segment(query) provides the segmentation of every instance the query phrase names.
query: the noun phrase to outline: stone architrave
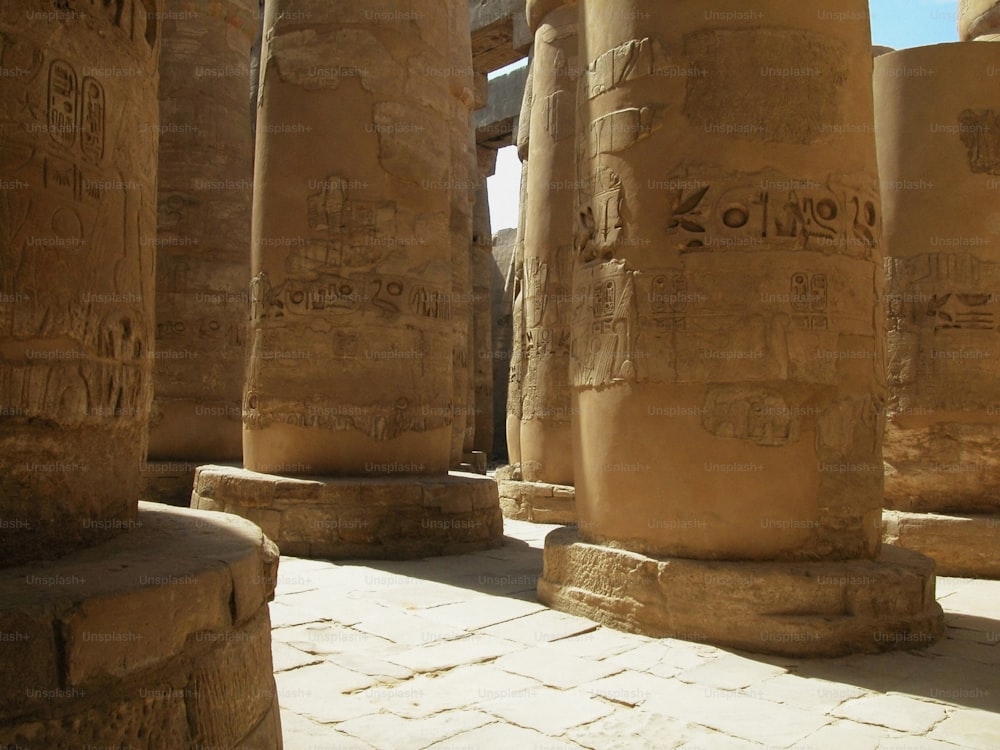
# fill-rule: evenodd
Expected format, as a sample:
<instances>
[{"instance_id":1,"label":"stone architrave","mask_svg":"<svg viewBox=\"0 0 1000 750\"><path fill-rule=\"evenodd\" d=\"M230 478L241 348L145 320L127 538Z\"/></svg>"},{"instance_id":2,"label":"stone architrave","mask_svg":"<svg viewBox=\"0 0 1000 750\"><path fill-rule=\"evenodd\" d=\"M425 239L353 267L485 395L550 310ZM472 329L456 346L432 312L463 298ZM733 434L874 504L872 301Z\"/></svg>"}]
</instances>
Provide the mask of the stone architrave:
<instances>
[{"instance_id":1,"label":"stone architrave","mask_svg":"<svg viewBox=\"0 0 1000 750\"><path fill-rule=\"evenodd\" d=\"M996 0L959 0L959 15L958 24L959 38L964 41L968 41L1000 35L1000 2Z\"/></svg>"},{"instance_id":2,"label":"stone architrave","mask_svg":"<svg viewBox=\"0 0 1000 750\"><path fill-rule=\"evenodd\" d=\"M994 78L1000 71L1000 43L964 42L903 50L878 58L875 65L876 123L884 211L887 281L889 395L884 445L886 539L933 557L942 575L1000 577L1000 383L997 378L1000 355L1000 206L996 203L1000 181L1000 99Z\"/></svg>"},{"instance_id":3,"label":"stone architrave","mask_svg":"<svg viewBox=\"0 0 1000 750\"><path fill-rule=\"evenodd\" d=\"M69 11L40 0L29 0L0 8L0 367L0 512L5 522L0 531L3 564L62 554L109 538L128 528L136 520L151 395L155 277L158 25L147 15L160 6L131 0L120 16L96 5Z\"/></svg>"},{"instance_id":4,"label":"stone architrave","mask_svg":"<svg viewBox=\"0 0 1000 750\"><path fill-rule=\"evenodd\" d=\"M882 416L885 402L879 204L872 119L871 48L865 1L831 0L801 6L767 0L748 13L706 12L704 2L639 0L625 13L609 13L601 0L580 0L580 58L584 68L578 91L579 221L574 278L571 379L574 396L574 475L579 528L550 534L538 593L543 602L628 629L766 652L827 655L926 644L942 633L942 611L934 599L933 563L919 554L880 546ZM743 572L760 579L754 586L726 586Z\"/></svg>"},{"instance_id":5,"label":"stone architrave","mask_svg":"<svg viewBox=\"0 0 1000 750\"><path fill-rule=\"evenodd\" d=\"M532 0L527 3L527 21L535 36L531 68L532 105L527 111L530 134L526 191L522 273L523 303L520 426L520 460L517 466L498 472L498 490L504 515L519 520L571 523L576 519L573 498L573 460L571 434L571 399L569 379L572 271L573 254L576 159L575 151L577 64L577 14L574 0Z\"/></svg>"},{"instance_id":6,"label":"stone architrave","mask_svg":"<svg viewBox=\"0 0 1000 750\"><path fill-rule=\"evenodd\" d=\"M165 0L161 62L157 248L156 319L156 354L146 487L147 497L187 506L197 463L240 462L242 455L242 401L250 271L250 239L254 143L248 121L249 54L257 28L257 0L229 0L197 8L182 0Z\"/></svg>"},{"instance_id":7,"label":"stone architrave","mask_svg":"<svg viewBox=\"0 0 1000 750\"><path fill-rule=\"evenodd\" d=\"M253 747L280 750L282 740L272 667L268 602L273 596L278 553L257 527L241 519L139 503L152 385L158 111L157 100L162 5L154 0L70 4L27 0L0 6L0 418L0 686L0 744L4 747Z\"/></svg>"},{"instance_id":8,"label":"stone architrave","mask_svg":"<svg viewBox=\"0 0 1000 750\"><path fill-rule=\"evenodd\" d=\"M250 352L243 416L244 471L212 467L198 472L192 506L240 513L259 521L280 546L328 556L350 554L409 555L495 545L503 535L493 481L461 474L447 476L453 449L453 408L466 398L455 390L453 359L456 347L453 263L457 252L454 217L461 214L448 185L467 178L469 154L456 146L470 137L468 122L452 122L458 108L467 113L472 94L455 89L454 34L469 11L457 0L417 0L402 8L378 2L330 3L313 0L278 0L266 3L255 164ZM483 502L476 482L487 486ZM289 474L311 478L286 481Z\"/></svg>"}]
</instances>

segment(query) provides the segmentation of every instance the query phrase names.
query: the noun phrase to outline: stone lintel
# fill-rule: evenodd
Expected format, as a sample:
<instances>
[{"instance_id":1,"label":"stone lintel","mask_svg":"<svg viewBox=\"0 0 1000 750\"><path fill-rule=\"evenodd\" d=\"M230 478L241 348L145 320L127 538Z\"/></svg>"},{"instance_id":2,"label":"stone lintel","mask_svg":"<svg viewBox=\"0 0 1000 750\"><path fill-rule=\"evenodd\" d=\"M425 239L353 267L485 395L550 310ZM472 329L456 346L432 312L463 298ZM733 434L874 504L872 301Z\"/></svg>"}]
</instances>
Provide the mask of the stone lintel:
<instances>
[{"instance_id":1,"label":"stone lintel","mask_svg":"<svg viewBox=\"0 0 1000 750\"><path fill-rule=\"evenodd\" d=\"M575 488L567 485L560 485L538 482L498 479L497 482L501 509L505 518L540 523L565 524L575 524L577 519L575 499Z\"/></svg>"},{"instance_id":2,"label":"stone lintel","mask_svg":"<svg viewBox=\"0 0 1000 750\"><path fill-rule=\"evenodd\" d=\"M236 514L257 522L286 555L332 559L410 559L428 556L458 554L501 546L504 531L495 481L484 476L454 471L440 477L415 476L375 478L287 477L258 473L235 467L211 465L198 468L191 502L193 507Z\"/></svg>"},{"instance_id":3,"label":"stone lintel","mask_svg":"<svg viewBox=\"0 0 1000 750\"><path fill-rule=\"evenodd\" d=\"M497 149L514 144L515 131L520 114L525 85L527 80L528 66L523 66L488 81L487 105L474 113L477 144L484 145Z\"/></svg>"},{"instance_id":4,"label":"stone lintel","mask_svg":"<svg viewBox=\"0 0 1000 750\"><path fill-rule=\"evenodd\" d=\"M66 747L147 747L150 736L164 747L236 747L250 737L270 740L253 746L280 747L280 731L270 653L270 625L267 602L273 599L278 563L277 548L251 522L229 515L194 511L141 502L135 527L106 543L50 562L0 570L0 747Z\"/></svg>"},{"instance_id":5,"label":"stone lintel","mask_svg":"<svg viewBox=\"0 0 1000 750\"><path fill-rule=\"evenodd\" d=\"M669 637L755 652L797 657L833 656L928 646L944 633L943 613L935 598L934 561L911 551L885 545L878 559L807 563L707 561L650 557L625 550L580 542L575 528L567 527L552 531L545 540L543 575L538 579L538 600L555 609L593 619L610 627L654 637Z\"/></svg>"},{"instance_id":6,"label":"stone lintel","mask_svg":"<svg viewBox=\"0 0 1000 750\"><path fill-rule=\"evenodd\" d=\"M952 515L884 510L883 515L883 542L918 552L934 559L938 575L963 577L1000 579L1000 513L992 515Z\"/></svg>"},{"instance_id":7,"label":"stone lintel","mask_svg":"<svg viewBox=\"0 0 1000 750\"><path fill-rule=\"evenodd\" d=\"M478 71L487 73L496 70L527 56L534 38L527 26L524 0L469 0L474 68Z\"/></svg>"}]
</instances>

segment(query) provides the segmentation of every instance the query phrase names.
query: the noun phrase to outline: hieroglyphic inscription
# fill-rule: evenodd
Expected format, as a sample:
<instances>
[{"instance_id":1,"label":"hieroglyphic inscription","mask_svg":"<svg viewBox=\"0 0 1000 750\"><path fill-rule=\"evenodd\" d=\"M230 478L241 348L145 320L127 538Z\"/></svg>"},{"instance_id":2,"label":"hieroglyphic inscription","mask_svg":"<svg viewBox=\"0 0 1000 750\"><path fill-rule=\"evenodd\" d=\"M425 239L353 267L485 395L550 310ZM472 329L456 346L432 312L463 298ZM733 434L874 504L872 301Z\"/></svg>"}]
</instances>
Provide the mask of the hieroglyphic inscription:
<instances>
[{"instance_id":1,"label":"hieroglyphic inscription","mask_svg":"<svg viewBox=\"0 0 1000 750\"><path fill-rule=\"evenodd\" d=\"M579 210L575 245L582 261L587 262L599 257L608 257L616 243L623 228L621 212L623 191L621 181L616 172L604 167L599 167L590 182L581 190L583 203Z\"/></svg>"},{"instance_id":2,"label":"hieroglyphic inscription","mask_svg":"<svg viewBox=\"0 0 1000 750\"><path fill-rule=\"evenodd\" d=\"M635 289L633 271L626 269L624 261L614 261L578 271L574 296L573 326L577 333L573 336L571 359L571 381L578 386L593 386L618 381L632 381L636 378L633 349L637 328Z\"/></svg>"},{"instance_id":3,"label":"hieroglyphic inscription","mask_svg":"<svg viewBox=\"0 0 1000 750\"><path fill-rule=\"evenodd\" d=\"M763 390L749 390L738 388L720 388L712 390L707 394L702 415L702 426L709 432L720 437L748 440L760 446L781 446L799 440L799 420L781 395Z\"/></svg>"},{"instance_id":4,"label":"hieroglyphic inscription","mask_svg":"<svg viewBox=\"0 0 1000 750\"><path fill-rule=\"evenodd\" d=\"M959 130L962 142L966 147L972 172L1000 175L1000 114L992 109L978 110L966 109L959 116Z\"/></svg>"},{"instance_id":5,"label":"hieroglyphic inscription","mask_svg":"<svg viewBox=\"0 0 1000 750\"><path fill-rule=\"evenodd\" d=\"M293 254L293 263L302 270L311 270L325 267L356 266L367 265L380 259L386 248L396 246L396 204L390 201L361 201L349 199L348 192L353 183L341 177L330 176L320 182L320 189L307 196L307 205L309 226L312 231L323 236L323 250L318 253L310 250Z\"/></svg>"},{"instance_id":6,"label":"hieroglyphic inscription","mask_svg":"<svg viewBox=\"0 0 1000 750\"><path fill-rule=\"evenodd\" d=\"M970 254L930 253L906 258L887 258L887 299L890 320L893 328L927 327L936 332L981 331L997 331L1000 318L1000 296L997 291L1000 280L1000 270L996 264L983 261Z\"/></svg>"},{"instance_id":7,"label":"hieroglyphic inscription","mask_svg":"<svg viewBox=\"0 0 1000 750\"><path fill-rule=\"evenodd\" d=\"M656 63L654 51L658 46L649 37L638 40L631 40L604 53L591 63L583 73L581 84L584 90L585 100L593 99L629 81L652 75Z\"/></svg>"},{"instance_id":8,"label":"hieroglyphic inscription","mask_svg":"<svg viewBox=\"0 0 1000 750\"><path fill-rule=\"evenodd\" d=\"M653 110L647 106L640 108L628 108L610 113L595 120L590 124L589 157L593 158L600 154L611 154L621 152L650 135L653 125Z\"/></svg>"},{"instance_id":9,"label":"hieroglyphic inscription","mask_svg":"<svg viewBox=\"0 0 1000 750\"><path fill-rule=\"evenodd\" d=\"M782 178L758 179L747 178L742 184L718 185L710 183L698 187L668 191L667 233L677 238L679 249L689 252L710 249L762 249L762 245L786 244L797 250L832 249L851 257L868 258L874 245L879 221L878 201L874 192L836 183L797 182ZM684 184L686 180L678 179L672 183Z\"/></svg>"},{"instance_id":10,"label":"hieroglyphic inscription","mask_svg":"<svg viewBox=\"0 0 1000 750\"><path fill-rule=\"evenodd\" d=\"M796 272L791 277L789 298L793 312L792 319L795 325L804 329L817 329L826 330L829 326L829 320L827 314L829 300L828 295L828 279L826 274L818 273Z\"/></svg>"}]
</instances>

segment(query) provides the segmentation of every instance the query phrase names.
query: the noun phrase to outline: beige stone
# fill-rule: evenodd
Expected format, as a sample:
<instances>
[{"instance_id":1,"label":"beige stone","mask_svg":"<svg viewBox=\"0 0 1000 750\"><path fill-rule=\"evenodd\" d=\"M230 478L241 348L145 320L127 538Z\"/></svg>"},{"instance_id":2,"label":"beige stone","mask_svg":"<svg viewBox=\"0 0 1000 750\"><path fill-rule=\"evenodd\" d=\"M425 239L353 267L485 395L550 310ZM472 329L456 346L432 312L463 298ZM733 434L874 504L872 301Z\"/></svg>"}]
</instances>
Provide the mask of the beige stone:
<instances>
[{"instance_id":1,"label":"beige stone","mask_svg":"<svg viewBox=\"0 0 1000 750\"><path fill-rule=\"evenodd\" d=\"M1000 525L1000 448L1000 389L995 378L1000 347L994 339L995 319L1000 311L993 298L1000 276L997 249L1000 212L995 206L995 189L1000 183L1000 158L996 158L1000 117L990 71L1000 71L1000 45L968 42L902 50L876 59L874 83L878 106L876 125L883 196L887 279L889 394L884 445L886 507L909 515L899 541L925 539L916 549L944 553L945 569L977 574L969 565L976 558L985 564L981 574L996 575L996 551L988 535L970 535L965 516L976 517L981 528L992 519ZM908 514L928 514L922 523Z\"/></svg>"},{"instance_id":2,"label":"beige stone","mask_svg":"<svg viewBox=\"0 0 1000 750\"><path fill-rule=\"evenodd\" d=\"M73 9L41 0L30 0L0 9L0 53L4 72L0 108L0 322L0 505L5 523L0 531L5 565L61 554L117 535L135 521L151 394L156 221L157 73L160 27L150 14L163 8L156 0L119 2L119 11L92 2Z\"/></svg>"},{"instance_id":3,"label":"beige stone","mask_svg":"<svg viewBox=\"0 0 1000 750\"><path fill-rule=\"evenodd\" d=\"M501 510L505 518L542 523L571 524L576 522L575 492L572 486L550 484L542 482L529 482L516 479L502 479L498 476L497 483Z\"/></svg>"},{"instance_id":4,"label":"beige stone","mask_svg":"<svg viewBox=\"0 0 1000 750\"><path fill-rule=\"evenodd\" d=\"M242 456L242 395L249 284L253 146L248 99L250 46L257 29L257 0L227 0L194 12L184 0L165 0L160 75L160 126L158 178L156 357L154 368L154 398L150 422L149 455L152 461L239 461ZM174 504L189 504L193 469L186 473L186 489L178 487Z\"/></svg>"},{"instance_id":5,"label":"beige stone","mask_svg":"<svg viewBox=\"0 0 1000 750\"><path fill-rule=\"evenodd\" d=\"M1000 32L1000 4L995 0L959 0L959 9L958 28L960 40L970 40L995 35Z\"/></svg>"},{"instance_id":6,"label":"beige stone","mask_svg":"<svg viewBox=\"0 0 1000 750\"><path fill-rule=\"evenodd\" d=\"M949 576L1000 578L1000 519L997 515L941 514L925 512L919 513L886 510L882 516L885 525L884 540L888 543L917 551L934 559L938 575Z\"/></svg>"},{"instance_id":7,"label":"beige stone","mask_svg":"<svg viewBox=\"0 0 1000 750\"><path fill-rule=\"evenodd\" d=\"M934 598L933 562L920 554L886 545L876 560L859 559L846 562L732 562L650 557L626 550L586 543L571 526L551 532L546 539L544 569L538 584L539 599L546 605L620 629L657 637L670 637L756 652L803 656L822 656L928 646L944 632L941 610Z\"/></svg>"}]
</instances>

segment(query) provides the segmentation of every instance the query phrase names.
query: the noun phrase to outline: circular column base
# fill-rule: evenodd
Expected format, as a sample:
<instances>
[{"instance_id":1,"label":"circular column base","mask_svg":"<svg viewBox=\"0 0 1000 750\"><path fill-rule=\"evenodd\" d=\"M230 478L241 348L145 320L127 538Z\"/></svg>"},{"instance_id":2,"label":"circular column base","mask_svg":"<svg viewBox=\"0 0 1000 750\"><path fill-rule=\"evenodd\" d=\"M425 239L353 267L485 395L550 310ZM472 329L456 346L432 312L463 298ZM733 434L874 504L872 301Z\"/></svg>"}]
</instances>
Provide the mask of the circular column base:
<instances>
[{"instance_id":1,"label":"circular column base","mask_svg":"<svg viewBox=\"0 0 1000 750\"><path fill-rule=\"evenodd\" d=\"M832 562L734 562L652 557L580 541L575 528L553 530L545 539L543 575L538 580L539 601L557 610L587 617L610 627L654 637L669 637L755 652L797 657L830 656L928 646L944 633L943 611L935 599L934 561L915 552L885 546L879 559Z\"/></svg>"},{"instance_id":2,"label":"circular column base","mask_svg":"<svg viewBox=\"0 0 1000 750\"><path fill-rule=\"evenodd\" d=\"M501 546L503 527L495 481L479 475L454 472L438 477L419 476L346 478L322 477L288 477L259 473L236 467L210 465L199 467L195 477L192 507L238 514L258 524L285 555L331 559L406 559L463 553Z\"/></svg>"},{"instance_id":3,"label":"circular column base","mask_svg":"<svg viewBox=\"0 0 1000 750\"><path fill-rule=\"evenodd\" d=\"M498 479L497 483L501 510L505 518L538 523L565 524L575 524L577 520L575 500L575 488L571 486L534 482Z\"/></svg>"},{"instance_id":4,"label":"circular column base","mask_svg":"<svg viewBox=\"0 0 1000 750\"><path fill-rule=\"evenodd\" d=\"M278 561L277 549L253 524L233 516L141 503L135 527L108 542L47 563L0 570L0 747L230 748L241 747L281 750L282 739L272 663L268 603L273 597Z\"/></svg>"},{"instance_id":5,"label":"circular column base","mask_svg":"<svg viewBox=\"0 0 1000 750\"><path fill-rule=\"evenodd\" d=\"M195 473L201 462L183 461L149 461L143 466L141 499L178 507L190 508L191 504L191 495Z\"/></svg>"},{"instance_id":6,"label":"circular column base","mask_svg":"<svg viewBox=\"0 0 1000 750\"><path fill-rule=\"evenodd\" d=\"M1000 513L993 515L950 515L884 510L883 515L883 541L909 550L913 550L934 559L938 575L963 577L1000 579Z\"/></svg>"}]
</instances>

